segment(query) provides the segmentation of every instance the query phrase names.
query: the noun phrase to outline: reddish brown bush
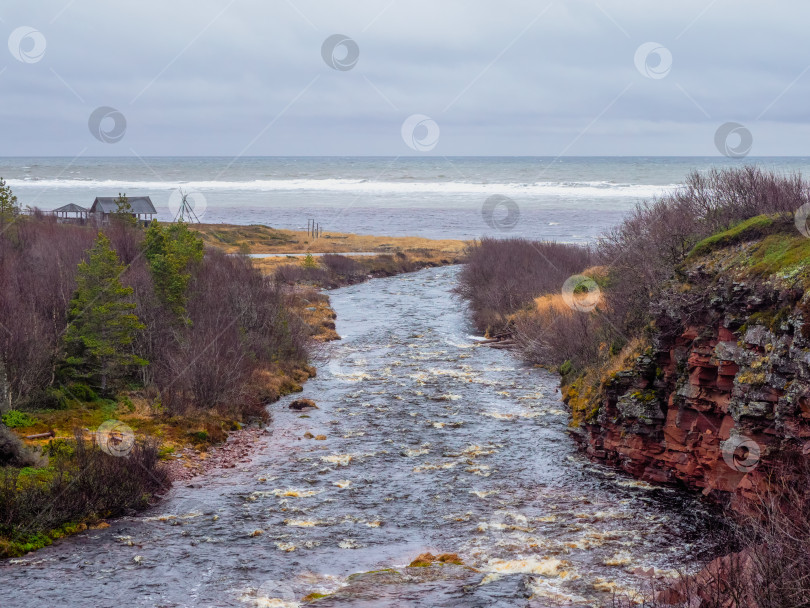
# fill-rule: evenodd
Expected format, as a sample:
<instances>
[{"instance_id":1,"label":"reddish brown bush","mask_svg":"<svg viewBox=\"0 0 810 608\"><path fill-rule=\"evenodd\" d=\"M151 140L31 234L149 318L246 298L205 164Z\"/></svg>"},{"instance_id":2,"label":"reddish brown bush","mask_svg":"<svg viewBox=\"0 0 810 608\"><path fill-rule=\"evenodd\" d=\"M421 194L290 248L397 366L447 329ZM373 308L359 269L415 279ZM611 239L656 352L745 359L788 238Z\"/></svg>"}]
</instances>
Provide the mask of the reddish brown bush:
<instances>
[{"instance_id":1,"label":"reddish brown bush","mask_svg":"<svg viewBox=\"0 0 810 608\"><path fill-rule=\"evenodd\" d=\"M182 332L175 348L161 348L155 361L155 382L162 391L165 403L175 411L189 407L225 407L242 402L249 404L253 398L250 380L255 370L276 362L304 363L308 357L307 346L308 327L285 306L283 292L271 281L261 275L246 258L226 255L217 251L209 251L192 280L189 290L188 315L190 323Z\"/></svg>"},{"instance_id":2,"label":"reddish brown bush","mask_svg":"<svg viewBox=\"0 0 810 608\"><path fill-rule=\"evenodd\" d=\"M745 511L737 514L728 531L718 538L718 547L732 552L714 559L698 572L681 574L673 580L651 583L633 597L617 596L612 601L613 608L628 608L635 606L650 608L800 608L810 606L810 466L802 454L791 452L781 455L777 462L759 464L767 470L768 488L761 490Z\"/></svg>"},{"instance_id":3,"label":"reddish brown bush","mask_svg":"<svg viewBox=\"0 0 810 608\"><path fill-rule=\"evenodd\" d=\"M325 254L320 259L320 261L329 273L332 278L346 281L350 281L361 278L365 278L365 268L358 262L349 257L336 254Z\"/></svg>"},{"instance_id":4,"label":"reddish brown bush","mask_svg":"<svg viewBox=\"0 0 810 608\"><path fill-rule=\"evenodd\" d=\"M677 268L695 245L703 239L747 219L764 214L781 214L787 216L810 200L810 189L798 174L780 175L752 167L744 167L739 169L713 170L704 175L695 171L687 177L685 186L674 193L641 204L618 226L608 232L598 245L599 263L611 268L611 282L606 309L611 311L611 321L622 333L631 333L647 323L649 301L675 273Z\"/></svg>"},{"instance_id":5,"label":"reddish brown bush","mask_svg":"<svg viewBox=\"0 0 810 608\"><path fill-rule=\"evenodd\" d=\"M593 258L591 251L584 246L548 242L530 241L522 238L502 239L485 238L468 248L465 266L461 270L455 292L468 302L475 325L482 331L498 331L505 328L507 317L532 302L535 297L549 293L559 293L566 279L591 265Z\"/></svg>"},{"instance_id":6,"label":"reddish brown bush","mask_svg":"<svg viewBox=\"0 0 810 608\"><path fill-rule=\"evenodd\" d=\"M137 441L126 457L112 456L104 452L93 442L87 442L78 431L74 441L57 441L48 448L52 469L40 471L40 478L22 478L19 469L11 467L0 468L0 536L5 542L0 547L0 556L18 555L43 544L43 539L66 524L120 515L129 511L147 508L151 497L168 489L169 483L166 471L160 466L157 445L151 442Z\"/></svg>"},{"instance_id":7,"label":"reddish brown bush","mask_svg":"<svg viewBox=\"0 0 810 608\"><path fill-rule=\"evenodd\" d=\"M694 246L703 239L749 218L764 214L779 214L786 217L810 199L810 187L797 175L777 175L751 166L738 169L713 170L705 174L693 173L688 176L684 187L670 194L638 205L621 224L606 233L593 252L579 246L550 243L534 243L521 239L485 239L471 247L456 292L468 301L474 322L480 330L512 330L524 357L534 362L556 364L569 359L577 367L595 363L600 354L614 351L642 330L650 320L650 304L671 279ZM565 279L593 265L600 265L603 277L600 281L602 301L593 313L571 312L554 306L534 311L533 300L539 296L560 293ZM523 309L526 313L515 318L513 327L506 328L507 318Z\"/></svg>"},{"instance_id":8,"label":"reddish brown bush","mask_svg":"<svg viewBox=\"0 0 810 608\"><path fill-rule=\"evenodd\" d=\"M278 267L273 276L274 280L279 283L288 285L309 284L321 285L328 282L328 274L323 268L307 268L299 264L289 264Z\"/></svg>"},{"instance_id":9,"label":"reddish brown bush","mask_svg":"<svg viewBox=\"0 0 810 608\"><path fill-rule=\"evenodd\" d=\"M120 258L130 262L120 281L134 290L135 313L146 326L133 343L136 354L151 362L130 379L157 390L171 410L227 406L253 408L251 378L256 370L280 362L301 362L306 360L309 329L291 313L278 286L264 278L246 258L225 255L215 250L208 251L202 264L195 268L189 287L188 318L179 320L155 294L151 272L142 253L143 230L121 222L105 227ZM48 216L23 218L0 236L0 357L4 363L12 404L16 407L43 405L47 389L60 385L58 363L63 354L63 337L66 327L66 312L75 289L76 268L97 235L96 227L57 223Z\"/></svg>"},{"instance_id":10,"label":"reddish brown bush","mask_svg":"<svg viewBox=\"0 0 810 608\"><path fill-rule=\"evenodd\" d=\"M94 240L95 232L87 227L57 224L51 217L40 220L18 220L0 236L0 357L4 362L13 405L24 404L36 396L54 380L54 367L60 351L61 338L66 326L66 314L74 290L77 266Z\"/></svg>"}]
</instances>

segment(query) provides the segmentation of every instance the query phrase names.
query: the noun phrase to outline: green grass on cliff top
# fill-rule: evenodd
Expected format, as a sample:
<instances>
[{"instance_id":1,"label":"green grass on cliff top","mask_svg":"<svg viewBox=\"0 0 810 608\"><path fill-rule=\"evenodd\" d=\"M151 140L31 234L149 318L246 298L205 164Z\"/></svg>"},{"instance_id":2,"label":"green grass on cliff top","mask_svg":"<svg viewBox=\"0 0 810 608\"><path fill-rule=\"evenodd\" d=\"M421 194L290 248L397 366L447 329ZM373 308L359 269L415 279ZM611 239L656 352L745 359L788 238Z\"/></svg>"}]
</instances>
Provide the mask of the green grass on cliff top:
<instances>
[{"instance_id":1,"label":"green grass on cliff top","mask_svg":"<svg viewBox=\"0 0 810 608\"><path fill-rule=\"evenodd\" d=\"M737 243L759 239L767 235L783 229L782 223L775 216L761 215L744 221L724 231L712 235L697 243L689 254L687 260L695 258Z\"/></svg>"},{"instance_id":2,"label":"green grass on cliff top","mask_svg":"<svg viewBox=\"0 0 810 608\"><path fill-rule=\"evenodd\" d=\"M806 283L810 275L810 239L797 234L797 236L780 234L771 235L763 239L752 252L750 260L751 267L750 271L754 274L762 276L771 275L778 275L785 278L796 276L804 278Z\"/></svg>"},{"instance_id":3,"label":"green grass on cliff top","mask_svg":"<svg viewBox=\"0 0 810 608\"><path fill-rule=\"evenodd\" d=\"M795 227L792 221L776 216L761 215L742 222L727 230L708 237L697 244L686 258L689 261L738 243L750 243L751 245L742 249L734 265L744 269L746 274L761 276L775 275L784 278L801 278L806 283L810 282L810 239L803 236Z\"/></svg>"}]
</instances>

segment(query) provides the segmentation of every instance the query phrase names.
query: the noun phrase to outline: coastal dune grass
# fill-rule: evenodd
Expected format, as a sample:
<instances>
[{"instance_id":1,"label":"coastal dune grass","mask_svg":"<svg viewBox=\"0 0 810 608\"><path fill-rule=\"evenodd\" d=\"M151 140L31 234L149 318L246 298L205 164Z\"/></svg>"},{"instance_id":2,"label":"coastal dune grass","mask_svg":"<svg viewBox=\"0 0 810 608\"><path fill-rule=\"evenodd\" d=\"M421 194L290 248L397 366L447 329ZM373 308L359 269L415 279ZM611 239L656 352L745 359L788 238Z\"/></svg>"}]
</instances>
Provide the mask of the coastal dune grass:
<instances>
[{"instance_id":1,"label":"coastal dune grass","mask_svg":"<svg viewBox=\"0 0 810 608\"><path fill-rule=\"evenodd\" d=\"M191 227L200 234L206 243L217 247L228 253L282 254L287 253L335 253L368 252L384 253L409 252L421 249L435 251L446 255L459 254L464 250L465 242L452 239L431 239L420 237L398 237L367 235L347 233L325 232L318 238L311 237L304 231L283 230L261 225L241 226L217 224L196 224Z\"/></svg>"}]
</instances>

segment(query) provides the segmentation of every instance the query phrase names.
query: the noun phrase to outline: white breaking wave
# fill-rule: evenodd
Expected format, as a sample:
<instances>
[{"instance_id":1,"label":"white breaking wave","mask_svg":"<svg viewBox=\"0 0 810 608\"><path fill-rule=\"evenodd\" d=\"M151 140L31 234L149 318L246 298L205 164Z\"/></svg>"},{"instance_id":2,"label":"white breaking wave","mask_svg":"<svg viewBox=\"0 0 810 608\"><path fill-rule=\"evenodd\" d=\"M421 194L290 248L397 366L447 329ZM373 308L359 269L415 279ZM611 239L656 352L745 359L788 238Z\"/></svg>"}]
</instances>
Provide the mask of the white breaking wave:
<instances>
[{"instance_id":1,"label":"white breaking wave","mask_svg":"<svg viewBox=\"0 0 810 608\"><path fill-rule=\"evenodd\" d=\"M607 182L555 182L509 183L437 182L409 182L373 181L353 179L291 179L236 181L194 181L175 183L152 181L53 179L30 180L10 179L6 181L12 188L65 189L91 189L99 191L144 190L170 191L180 186L188 190L197 190L202 192L233 191L269 192L273 191L342 192L361 194L473 194L480 195L501 194L517 198L528 196L552 196L582 198L614 198L618 197L647 198L663 194L676 188L679 184L659 185L631 184L618 184Z\"/></svg>"}]
</instances>

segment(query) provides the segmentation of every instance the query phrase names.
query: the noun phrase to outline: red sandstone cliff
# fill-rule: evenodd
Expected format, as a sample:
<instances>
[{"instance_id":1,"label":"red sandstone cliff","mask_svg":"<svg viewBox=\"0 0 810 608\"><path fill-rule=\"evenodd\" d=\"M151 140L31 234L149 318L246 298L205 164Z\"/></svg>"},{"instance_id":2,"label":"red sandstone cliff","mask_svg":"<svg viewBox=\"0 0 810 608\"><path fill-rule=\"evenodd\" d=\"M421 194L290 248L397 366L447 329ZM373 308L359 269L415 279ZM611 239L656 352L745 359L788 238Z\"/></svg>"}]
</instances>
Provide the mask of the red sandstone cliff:
<instances>
[{"instance_id":1,"label":"red sandstone cliff","mask_svg":"<svg viewBox=\"0 0 810 608\"><path fill-rule=\"evenodd\" d=\"M590 456L618 466L636 477L653 482L681 484L736 507L764 488L775 459L787 453L810 455L810 318L805 328L802 311L808 299L796 282L778 277L754 278L730 271L730 265L714 263L692 264L682 281L672 285L656 303L650 348L628 368L603 380L592 415L573 434Z\"/></svg>"}]
</instances>

